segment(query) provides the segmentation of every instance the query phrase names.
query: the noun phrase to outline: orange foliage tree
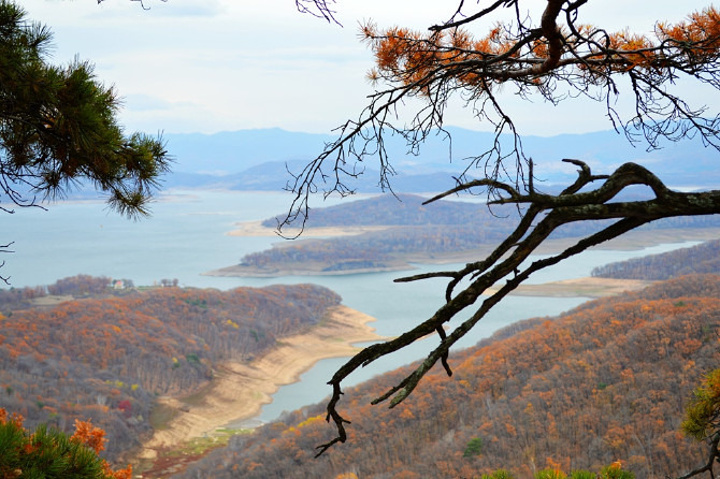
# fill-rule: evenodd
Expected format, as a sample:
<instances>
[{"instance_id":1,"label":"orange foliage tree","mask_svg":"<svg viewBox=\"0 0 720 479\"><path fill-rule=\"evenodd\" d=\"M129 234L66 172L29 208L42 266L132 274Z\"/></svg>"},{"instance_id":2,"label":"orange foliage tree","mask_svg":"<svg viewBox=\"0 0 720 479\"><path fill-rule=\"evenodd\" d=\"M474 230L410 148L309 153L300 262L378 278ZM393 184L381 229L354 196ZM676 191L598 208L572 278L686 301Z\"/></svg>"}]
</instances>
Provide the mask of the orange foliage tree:
<instances>
[{"instance_id":1,"label":"orange foliage tree","mask_svg":"<svg viewBox=\"0 0 720 479\"><path fill-rule=\"evenodd\" d=\"M139 438L152 429L148 417L158 395L193 391L208 381L217 362L228 360L247 360L272 348L280 339L321 321L327 312L342 301L338 295L322 287L306 284L288 286L276 285L263 288L239 288L227 291L190 288L160 288L106 296L84 298L65 302L49 309L26 308L21 301L0 302L0 310L6 317L0 319L0 395L3 407L21 413L30 427L46 423L65 431L75 417L88 418L103 429L111 440L104 454L111 461L127 450L140 445ZM59 281L55 286L85 295L95 285L107 284L107 279L78 276Z\"/></svg>"},{"instance_id":2,"label":"orange foliage tree","mask_svg":"<svg viewBox=\"0 0 720 479\"><path fill-rule=\"evenodd\" d=\"M105 432L101 429L93 426L90 421L75 420L75 433L69 438L62 432L56 429L48 429L43 425L39 426L33 434L23 428L23 416L16 414L8 415L4 408L0 408L0 476L4 478L27 477L52 477L72 479L132 479L132 467L115 471L110 466L99 454L104 448L105 440Z\"/></svg>"},{"instance_id":3,"label":"orange foliage tree","mask_svg":"<svg viewBox=\"0 0 720 479\"><path fill-rule=\"evenodd\" d=\"M719 116L702 105L693 105L686 96L688 83L720 89L720 13L710 6L675 23L657 23L651 35L627 30L612 32L583 20L582 15L589 0L546 0L540 15L526 14L527 0L495 0L488 6L461 1L448 20L419 33L403 27L381 28L367 21L360 30L375 55L375 66L369 77L379 86L358 118L341 125L338 138L294 177L294 199L281 227L306 220L311 193L320 189L345 195L353 191L348 181L359 174L366 156L378 157L381 186L387 187L394 171L384 143L388 135L401 135L407 142L409 151L417 152L427 137L444 131L444 114L451 100L458 97L481 121L493 124L496 139L482 147L457 179L457 185L427 202L460 192L486 195L488 205L514 204L520 215L517 226L492 253L457 270L429 273L396 280L411 281L429 278L447 278L446 304L415 327L392 340L366 348L339 369L330 381L334 391L328 405L328 416L337 426L338 436L320 448L320 454L335 443L346 441L345 420L337 410L342 381L353 371L435 332L441 341L414 371L376 399L375 403L389 401L392 408L411 394L425 374L439 361L449 375L448 352L496 304L534 272L557 263L596 245L663 217L720 214L720 191L681 192L670 189L652 171L633 163L625 163L609 174L595 175L583 160L564 159L578 168L578 179L556 195L536 189L532 160L524 154L522 138L499 90L512 87L521 99L543 98L554 105L582 97L605 105L611 124L632 142L643 142L649 149L661 147L662 142L699 137L709 146L720 150ZM560 253L530 264L524 262L553 231L565 224L589 220L610 220ZM299 8L333 21L332 2L299 0ZM640 185L646 193L640 200L630 200L617 195ZM397 113L410 98L421 101L408 118ZM614 107L625 96L635 105L627 114ZM450 320L470 309L469 317L446 332ZM499 19L489 32L478 34L482 20ZM493 284L502 284L498 291L480 299Z\"/></svg>"}]
</instances>

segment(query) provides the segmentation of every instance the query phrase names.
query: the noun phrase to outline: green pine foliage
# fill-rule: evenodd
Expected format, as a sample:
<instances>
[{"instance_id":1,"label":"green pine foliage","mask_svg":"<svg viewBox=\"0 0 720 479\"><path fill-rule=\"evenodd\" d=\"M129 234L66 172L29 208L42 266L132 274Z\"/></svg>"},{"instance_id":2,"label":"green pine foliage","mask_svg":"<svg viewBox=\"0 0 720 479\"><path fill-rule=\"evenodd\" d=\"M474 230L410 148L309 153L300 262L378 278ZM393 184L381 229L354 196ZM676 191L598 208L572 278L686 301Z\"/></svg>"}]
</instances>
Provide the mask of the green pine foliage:
<instances>
[{"instance_id":1,"label":"green pine foliage","mask_svg":"<svg viewBox=\"0 0 720 479\"><path fill-rule=\"evenodd\" d=\"M573 470L570 475L570 479L596 479L596 474L590 471L586 470Z\"/></svg>"},{"instance_id":2,"label":"green pine foliage","mask_svg":"<svg viewBox=\"0 0 720 479\"><path fill-rule=\"evenodd\" d=\"M63 195L75 185L88 183L109 195L108 203L115 210L129 216L147 214L147 203L160 175L168 170L169 158L161 140L137 133L126 136L116 120L119 102L116 92L96 80L91 63L77 60L66 66L55 66L47 62L52 36L47 26L28 21L22 8L6 0L0 2L0 190L6 202L21 206L34 205L38 196L51 198Z\"/></svg>"},{"instance_id":3,"label":"green pine foliage","mask_svg":"<svg viewBox=\"0 0 720 479\"><path fill-rule=\"evenodd\" d=\"M535 479L566 479L567 474L560 470L551 468L547 468L537 472L535 475Z\"/></svg>"},{"instance_id":4,"label":"green pine foliage","mask_svg":"<svg viewBox=\"0 0 720 479\"><path fill-rule=\"evenodd\" d=\"M689 436L700 441L720 433L720 369L716 369L708 373L700 387L695 390L693 398L686 408L686 418L682 425L683 431Z\"/></svg>"},{"instance_id":5,"label":"green pine foliage","mask_svg":"<svg viewBox=\"0 0 720 479\"><path fill-rule=\"evenodd\" d=\"M705 464L682 476L681 479L686 479L708 472L711 477L715 477L713 470L714 466L720 463L720 369L715 369L707 373L701 383L693 392L694 397L690 401L686 407L685 419L682 424L682 430L687 436L699 441L706 441L709 446L708 460Z\"/></svg>"},{"instance_id":6,"label":"green pine foliage","mask_svg":"<svg viewBox=\"0 0 720 479\"><path fill-rule=\"evenodd\" d=\"M619 463L614 463L601 469L598 479L635 479L635 474L631 471L623 469Z\"/></svg>"},{"instance_id":7,"label":"green pine foliage","mask_svg":"<svg viewBox=\"0 0 720 479\"><path fill-rule=\"evenodd\" d=\"M515 479L513 475L509 471L505 469L500 469L488 474L483 474L480 479Z\"/></svg>"},{"instance_id":8,"label":"green pine foliage","mask_svg":"<svg viewBox=\"0 0 720 479\"><path fill-rule=\"evenodd\" d=\"M18 442L9 446L14 446L22 451L14 462L6 465L8 470L22 471L24 477L67 478L71 477L82 478L89 478L102 477L102 465L94 451L80 443L70 441L67 435L57 430L41 425L36 430L32 437L23 434ZM7 423L2 428L11 428L15 427L13 423ZM12 437L17 440L17 435Z\"/></svg>"},{"instance_id":9,"label":"green pine foliage","mask_svg":"<svg viewBox=\"0 0 720 479\"><path fill-rule=\"evenodd\" d=\"M32 434L23 428L21 419L16 415L12 420L0 421L0 477L7 478L48 479L105 479L129 477L131 469L114 473L89 445L80 440L71 438L58 429L40 425Z\"/></svg>"},{"instance_id":10,"label":"green pine foliage","mask_svg":"<svg viewBox=\"0 0 720 479\"><path fill-rule=\"evenodd\" d=\"M630 471L622 469L621 463L616 463L603 467L599 473L595 473L587 470L573 470L569 477L571 479L635 479L634 473ZM553 468L546 468L538 471L534 475L535 479L565 479L569 476L562 470ZM499 469L489 473L483 474L480 479L516 479L507 469Z\"/></svg>"},{"instance_id":11,"label":"green pine foliage","mask_svg":"<svg viewBox=\"0 0 720 479\"><path fill-rule=\"evenodd\" d=\"M462 457L473 457L481 454L482 450L483 443L482 438L475 437L468 442Z\"/></svg>"}]
</instances>

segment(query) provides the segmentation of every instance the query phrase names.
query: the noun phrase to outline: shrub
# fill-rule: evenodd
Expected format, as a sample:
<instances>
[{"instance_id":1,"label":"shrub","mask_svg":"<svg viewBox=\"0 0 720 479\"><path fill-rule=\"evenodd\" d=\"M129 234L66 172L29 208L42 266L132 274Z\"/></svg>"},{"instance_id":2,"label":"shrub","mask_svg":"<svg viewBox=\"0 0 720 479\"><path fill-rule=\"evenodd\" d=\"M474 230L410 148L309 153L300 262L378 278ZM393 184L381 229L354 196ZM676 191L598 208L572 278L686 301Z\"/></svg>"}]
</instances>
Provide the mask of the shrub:
<instances>
[{"instance_id":1,"label":"shrub","mask_svg":"<svg viewBox=\"0 0 720 479\"><path fill-rule=\"evenodd\" d=\"M45 425L40 425L32 434L23 428L23 417L15 414L9 417L5 409L0 408L0 477L6 478L25 477L42 477L48 479L58 478L67 479L132 479L132 466L122 470L113 471L105 460L97 455L104 449L105 433L102 429L93 427L90 421L75 421L76 432L70 437L56 428L49 428Z\"/></svg>"}]
</instances>

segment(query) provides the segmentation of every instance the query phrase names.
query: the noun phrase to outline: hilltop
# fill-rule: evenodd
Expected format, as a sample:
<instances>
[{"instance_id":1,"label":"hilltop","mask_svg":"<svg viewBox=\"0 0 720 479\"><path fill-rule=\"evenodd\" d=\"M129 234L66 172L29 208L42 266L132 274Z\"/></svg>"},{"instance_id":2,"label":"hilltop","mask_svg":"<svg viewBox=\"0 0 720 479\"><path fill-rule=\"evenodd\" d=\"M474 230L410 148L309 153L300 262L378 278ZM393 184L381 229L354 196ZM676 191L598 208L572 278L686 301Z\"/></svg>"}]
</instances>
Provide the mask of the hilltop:
<instances>
[{"instance_id":1,"label":"hilltop","mask_svg":"<svg viewBox=\"0 0 720 479\"><path fill-rule=\"evenodd\" d=\"M662 280L676 277L692 273L715 274L720 274L720 240L709 241L689 248L684 248L661 254L651 255L622 262L611 263L594 269L591 274L596 277L622 279L655 280Z\"/></svg>"},{"instance_id":2,"label":"hilltop","mask_svg":"<svg viewBox=\"0 0 720 479\"><path fill-rule=\"evenodd\" d=\"M341 338L358 335L362 341L376 337L362 324L371 318L343 318L349 312L339 309L341 298L330 290L316 285L270 286L263 288L239 288L228 291L177 287L108 289L109 279L79 276L61 281L47 288L28 288L0 291L0 395L4 409L22 414L32 429L41 421L68 431L76 418L89 419L108 433L107 458L112 459L137 448L157 430L168 428L173 418L195 410L198 400L224 377L233 377L232 368L244 368L245 374L259 376L263 366L259 363L283 343L290 346L295 340L315 345L310 364L298 355L287 357L292 367L286 382L321 357L353 353ZM255 413L273 390L271 377L260 390L247 391L243 406ZM40 298L48 300L47 290L63 294L41 306L30 304ZM241 415L244 409L230 410L230 420ZM213 429L212 422L206 416L203 426ZM322 346L323 337L333 343L326 348ZM320 337L311 336L320 330Z\"/></svg>"}]
</instances>

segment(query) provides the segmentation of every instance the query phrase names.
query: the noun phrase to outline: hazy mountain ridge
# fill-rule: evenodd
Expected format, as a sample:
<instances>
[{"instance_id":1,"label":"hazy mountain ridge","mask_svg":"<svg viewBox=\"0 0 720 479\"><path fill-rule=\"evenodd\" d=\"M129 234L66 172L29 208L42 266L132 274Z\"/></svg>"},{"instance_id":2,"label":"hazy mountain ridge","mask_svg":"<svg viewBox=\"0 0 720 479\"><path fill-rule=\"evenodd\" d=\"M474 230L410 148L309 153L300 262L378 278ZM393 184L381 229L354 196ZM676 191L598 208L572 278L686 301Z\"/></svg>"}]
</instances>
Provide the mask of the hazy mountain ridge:
<instances>
[{"instance_id":1,"label":"hazy mountain ridge","mask_svg":"<svg viewBox=\"0 0 720 479\"><path fill-rule=\"evenodd\" d=\"M556 318L542 318L515 324L470 349L451 353L450 364L455 374L450 379L438 368L423 380L412 396L394 410L368 403L407 374L407 367L381 376L354 388L347 388L339 408L350 421L348 443L337 446L320 459L313 459L314 447L330 439L334 429L324 421L323 405L304 408L258 430L254 436L234 438L227 449L217 451L179 477L258 477L332 478L351 472L368 479L393 477L424 478L475 477L499 468L507 468L519 478L532 477L533 472L558 463L563 469L597 469L618 459L640 479L651 477L676 477L706 461L705 445L686 439L678 432L684 406L703 374L716 366L720 356L716 343L720 325L720 277L710 275L685 277L658 284L639 293L590 302ZM466 454L469 443L480 441L480 453Z\"/></svg>"},{"instance_id":2,"label":"hazy mountain ridge","mask_svg":"<svg viewBox=\"0 0 720 479\"><path fill-rule=\"evenodd\" d=\"M304 164L317 157L325 144L336 139L331 135L291 132L275 128L218 133L213 135L193 134L164 134L169 151L175 158L174 171L178 174L166 176L165 183L169 186L209 187L220 184L230 189L278 190L291 178L284 167L287 162L293 174L299 172ZM720 173L717 168L718 152L703 145L700 139L665 144L662 149L649 152L641 145L633 146L621 135L613 131L582 134L566 134L553 137L523 137L523 143L527 156L533 158L538 165L535 170L538 186L564 185L574 180L575 168L561 162L561 158L576 158L587 162L596 169L595 173L609 173L610 169L630 160L647 166L672 186L705 187L718 183ZM481 153L482 145L490 144L493 134L449 127L452 138L451 143L444 134L430 135L417 157L409 153L403 140L397 136L388 137L386 146L398 175L391 178L393 188L399 192L441 191L453 186L452 177L461 174L468 165L465 159ZM370 158L364 165L367 171L356 181L350 181L351 186L361 192L379 193L377 169ZM694 162L682 161L691 156Z\"/></svg>"}]
</instances>

